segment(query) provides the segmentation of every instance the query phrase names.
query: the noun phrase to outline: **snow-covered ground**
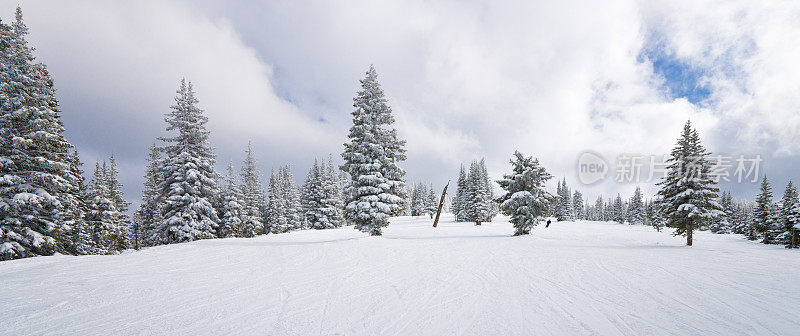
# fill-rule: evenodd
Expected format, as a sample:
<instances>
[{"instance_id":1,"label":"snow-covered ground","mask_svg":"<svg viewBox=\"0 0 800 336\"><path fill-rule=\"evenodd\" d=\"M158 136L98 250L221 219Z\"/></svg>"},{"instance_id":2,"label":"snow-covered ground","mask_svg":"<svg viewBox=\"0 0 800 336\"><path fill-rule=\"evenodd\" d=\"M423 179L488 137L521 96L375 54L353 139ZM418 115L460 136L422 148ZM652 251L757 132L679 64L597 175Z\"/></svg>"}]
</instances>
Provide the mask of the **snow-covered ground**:
<instances>
[{"instance_id":1,"label":"snow-covered ground","mask_svg":"<svg viewBox=\"0 0 800 336\"><path fill-rule=\"evenodd\" d=\"M210 334L289 335L532 335L799 335L800 327L800 251L753 243L733 235L696 234L695 247L683 247L685 239L644 227L599 222L555 223L547 229L539 225L529 237L511 237L513 230L504 217L478 227L468 223L455 223L450 216L435 230L428 218L396 218L381 237L367 237L349 227L335 230L297 232L246 239L211 240L152 248L115 256L57 256L0 262L0 335L205 335Z\"/></svg>"}]
</instances>

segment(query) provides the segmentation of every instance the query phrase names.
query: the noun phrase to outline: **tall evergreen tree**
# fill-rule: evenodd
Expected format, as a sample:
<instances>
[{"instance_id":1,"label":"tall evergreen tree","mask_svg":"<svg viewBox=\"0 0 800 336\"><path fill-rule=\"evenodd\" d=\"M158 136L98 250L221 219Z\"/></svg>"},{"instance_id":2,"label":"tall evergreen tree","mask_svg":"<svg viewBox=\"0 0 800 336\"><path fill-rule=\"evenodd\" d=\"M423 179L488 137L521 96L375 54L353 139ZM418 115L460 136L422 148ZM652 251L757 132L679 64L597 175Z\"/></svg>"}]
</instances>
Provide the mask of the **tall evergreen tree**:
<instances>
[{"instance_id":1,"label":"tall evergreen tree","mask_svg":"<svg viewBox=\"0 0 800 336\"><path fill-rule=\"evenodd\" d=\"M573 206L576 220L583 220L587 219L586 216L586 212L588 207L584 208L584 202L582 194L576 189L573 194L572 201Z\"/></svg>"},{"instance_id":2,"label":"tall evergreen tree","mask_svg":"<svg viewBox=\"0 0 800 336\"><path fill-rule=\"evenodd\" d=\"M201 109L196 106L198 102L192 84L184 79L180 84L171 112L166 115L167 131L176 131L175 136L160 138L167 144L164 148L165 156L159 169L163 175L163 179L159 185L160 193L164 198L163 205L159 207L162 222L159 230L161 242L167 244L184 242L202 239L214 238L219 221L218 215L213 205L220 193L217 181L218 173L213 169L216 161L213 149L208 143L209 133L205 126L208 120Z\"/></svg>"},{"instance_id":3,"label":"tall evergreen tree","mask_svg":"<svg viewBox=\"0 0 800 336\"><path fill-rule=\"evenodd\" d=\"M161 221L160 216L159 207L162 201L159 186L162 176L160 169L161 162L161 152L154 142L150 148L147 160L148 164L145 171L143 192L140 206L136 211L134 215L134 221L139 224L139 235L141 238L141 244L145 246L152 246L160 243L158 226Z\"/></svg>"},{"instance_id":4,"label":"tall evergreen tree","mask_svg":"<svg viewBox=\"0 0 800 336\"><path fill-rule=\"evenodd\" d=\"M221 221L217 231L217 236L221 238L232 237L252 237L254 233L253 223L247 221L252 220L247 212L247 208L242 204L246 201L246 197L236 180L236 174L232 161L228 166L227 173L220 197L222 202L220 209Z\"/></svg>"},{"instance_id":5,"label":"tall evergreen tree","mask_svg":"<svg viewBox=\"0 0 800 336\"><path fill-rule=\"evenodd\" d=\"M432 184L428 189L427 195L425 195L425 202L426 206L425 209L425 213L429 215L431 218L431 220L436 213L438 209L438 205L437 194Z\"/></svg>"},{"instance_id":6,"label":"tall evergreen tree","mask_svg":"<svg viewBox=\"0 0 800 336\"><path fill-rule=\"evenodd\" d=\"M623 202L620 194L618 194L613 203L611 207L612 214L611 219L617 223L624 224L625 220L625 215Z\"/></svg>"},{"instance_id":7,"label":"tall evergreen tree","mask_svg":"<svg viewBox=\"0 0 800 336\"><path fill-rule=\"evenodd\" d=\"M329 156L328 165L326 166L322 165L323 175L322 197L320 200L320 207L321 213L326 219L322 225L326 228L339 227L344 224L344 210L343 187L337 167L334 165L332 156Z\"/></svg>"},{"instance_id":8,"label":"tall evergreen tree","mask_svg":"<svg viewBox=\"0 0 800 336\"><path fill-rule=\"evenodd\" d=\"M781 231L786 233L783 243L789 244L791 243L791 239L790 235L793 229L796 225L800 224L800 201L798 198L798 192L792 181L789 181L783 196L781 204Z\"/></svg>"},{"instance_id":9,"label":"tall evergreen tree","mask_svg":"<svg viewBox=\"0 0 800 336\"><path fill-rule=\"evenodd\" d=\"M507 193L499 198L500 208L503 213L511 217L510 221L516 229L515 235L524 235L529 234L532 228L540 222L547 213L552 197L545 189L545 182L552 177L533 157L525 157L518 150L514 154L515 158L510 161L513 167L512 173L504 175L502 180L496 181Z\"/></svg>"},{"instance_id":10,"label":"tall evergreen tree","mask_svg":"<svg viewBox=\"0 0 800 336\"><path fill-rule=\"evenodd\" d=\"M467 219L466 211L467 183L467 176L463 164L462 164L460 168L459 176L457 182L457 188L455 197L453 201L453 214L455 215L456 221L466 221Z\"/></svg>"},{"instance_id":11,"label":"tall evergreen tree","mask_svg":"<svg viewBox=\"0 0 800 336\"><path fill-rule=\"evenodd\" d=\"M702 145L697 131L693 128L688 120L681 135L668 160L667 173L658 184L661 188L658 193L663 203L661 206L667 225L676 228L675 235L685 234L687 238L687 245L691 246L693 231L717 217L721 211L717 198L718 189L712 175L712 165L707 158L709 154Z\"/></svg>"},{"instance_id":12,"label":"tall evergreen tree","mask_svg":"<svg viewBox=\"0 0 800 336\"><path fill-rule=\"evenodd\" d=\"M598 197L595 204L595 216L596 216L594 220L600 221L604 221L607 220L605 217L604 201L602 197L603 196L598 196Z\"/></svg>"},{"instance_id":13,"label":"tall evergreen tree","mask_svg":"<svg viewBox=\"0 0 800 336\"><path fill-rule=\"evenodd\" d=\"M637 186L631 199L629 205L628 212L628 216L630 224L635 225L643 225L645 220L644 207L643 199L640 187Z\"/></svg>"},{"instance_id":14,"label":"tall evergreen tree","mask_svg":"<svg viewBox=\"0 0 800 336\"><path fill-rule=\"evenodd\" d=\"M487 187L480 165L477 161L473 161L467 176L467 188L465 206L467 215L470 221L474 222L476 225L480 225L489 218L491 214L492 202L493 200L489 198L491 194L487 191Z\"/></svg>"},{"instance_id":15,"label":"tall evergreen tree","mask_svg":"<svg viewBox=\"0 0 800 336\"><path fill-rule=\"evenodd\" d=\"M28 28L23 22L21 9L17 7L15 21L10 27L0 23L0 67L0 134L2 139L0 155L0 173L3 177L0 181L0 260L4 260L57 253L75 253L75 212L68 207L75 205L80 192L79 179L72 168L72 146L63 136L64 128L52 78L44 64L35 62L32 49L27 43Z\"/></svg>"},{"instance_id":16,"label":"tall evergreen tree","mask_svg":"<svg viewBox=\"0 0 800 336\"><path fill-rule=\"evenodd\" d=\"M753 214L753 229L750 233L749 238L754 239L763 238L762 243L773 243L777 235L781 224L779 223L777 206L773 202L772 188L765 174L762 180L759 194L756 199L756 205Z\"/></svg>"},{"instance_id":17,"label":"tall evergreen tree","mask_svg":"<svg viewBox=\"0 0 800 336\"><path fill-rule=\"evenodd\" d=\"M266 198L261 181L261 177L251 144L248 142L245 159L242 165L241 176L241 189L243 196L241 200L243 221L241 234L245 237L251 237L264 232L264 215Z\"/></svg>"},{"instance_id":18,"label":"tall evergreen tree","mask_svg":"<svg viewBox=\"0 0 800 336\"><path fill-rule=\"evenodd\" d=\"M88 206L89 211L86 216L86 222L91 229L95 249L91 252L99 254L106 254L119 252L126 248L126 224L124 216L116 207L117 206L114 199L115 195L111 188L115 185L111 180L113 174L110 173L110 169L105 161L102 164L96 163L94 174L89 187L89 192L90 200Z\"/></svg>"},{"instance_id":19,"label":"tall evergreen tree","mask_svg":"<svg viewBox=\"0 0 800 336\"><path fill-rule=\"evenodd\" d=\"M405 141L399 139L397 132L392 126L394 119L378 80L374 67L370 67L361 83L362 89L354 99L353 123L348 136L349 140L342 155L344 162L342 170L349 174L351 181L346 193L348 197L346 208L346 216L350 222L354 223L356 229L375 235L381 235L383 227L387 226L389 217L399 214L402 209L405 191L404 172L398 164L405 159Z\"/></svg>"},{"instance_id":20,"label":"tall evergreen tree","mask_svg":"<svg viewBox=\"0 0 800 336\"><path fill-rule=\"evenodd\" d=\"M559 182L557 189L557 209L556 216L558 221L573 221L573 212L572 197L571 192L567 185L565 177L563 181Z\"/></svg>"}]
</instances>

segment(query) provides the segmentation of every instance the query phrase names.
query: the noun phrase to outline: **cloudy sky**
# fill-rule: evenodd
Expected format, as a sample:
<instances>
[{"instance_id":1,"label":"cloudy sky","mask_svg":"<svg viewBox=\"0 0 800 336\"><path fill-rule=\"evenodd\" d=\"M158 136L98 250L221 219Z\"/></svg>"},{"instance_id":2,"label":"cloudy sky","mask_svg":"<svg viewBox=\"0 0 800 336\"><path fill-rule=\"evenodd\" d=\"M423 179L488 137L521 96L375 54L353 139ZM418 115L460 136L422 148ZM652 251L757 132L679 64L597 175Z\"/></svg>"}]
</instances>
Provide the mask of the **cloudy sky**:
<instances>
[{"instance_id":1,"label":"cloudy sky","mask_svg":"<svg viewBox=\"0 0 800 336\"><path fill-rule=\"evenodd\" d=\"M207 116L221 165L241 161L246 143L251 140L263 171L289 162L299 182L315 157L339 156L346 138L353 96L368 66L373 63L396 116L399 132L408 142L408 180L423 180L440 186L456 175L460 163L485 156L491 177L497 178L508 169L508 159L515 149L537 157L551 173L593 198L600 194L630 193L634 185L614 183L613 176L591 187L577 184L576 157L586 149L602 154L612 166L619 153L662 154L670 150L687 118L696 125L708 149L715 153L762 155L761 173L766 172L781 191L788 179L798 180L800 159L800 7L799 1L345 1L266 1L233 3L226 1L20 1L38 59L48 65L56 82L68 138L78 147L88 167L112 153L118 158L128 199L139 199L147 147L164 132L163 114L167 112L181 77L192 80ZM726 183L723 187L751 198L758 185ZM0 19L12 21L15 1L0 2ZM641 183L648 195L656 190L652 183Z\"/></svg>"}]
</instances>

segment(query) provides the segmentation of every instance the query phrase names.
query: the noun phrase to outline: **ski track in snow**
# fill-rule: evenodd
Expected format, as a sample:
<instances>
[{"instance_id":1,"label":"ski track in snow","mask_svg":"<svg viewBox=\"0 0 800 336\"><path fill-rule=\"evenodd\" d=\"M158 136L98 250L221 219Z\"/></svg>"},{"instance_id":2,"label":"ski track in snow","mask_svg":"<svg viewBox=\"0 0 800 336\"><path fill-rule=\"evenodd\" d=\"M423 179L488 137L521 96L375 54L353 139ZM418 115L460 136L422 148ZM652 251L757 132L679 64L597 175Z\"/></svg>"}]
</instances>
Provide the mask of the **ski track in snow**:
<instances>
[{"instance_id":1,"label":"ski track in snow","mask_svg":"<svg viewBox=\"0 0 800 336\"><path fill-rule=\"evenodd\" d=\"M740 236L696 233L694 247L684 247L685 239L647 227L598 222L555 222L548 229L538 225L528 237L512 237L512 227L503 216L481 226L453 222L452 216L444 216L439 228L432 228L429 217L395 217L383 237L368 237L350 227L320 231L303 231L245 239L220 239L156 247L115 256L55 256L0 262L0 335L213 335L495 335L799 335L800 327L800 251L746 241Z\"/></svg>"}]
</instances>

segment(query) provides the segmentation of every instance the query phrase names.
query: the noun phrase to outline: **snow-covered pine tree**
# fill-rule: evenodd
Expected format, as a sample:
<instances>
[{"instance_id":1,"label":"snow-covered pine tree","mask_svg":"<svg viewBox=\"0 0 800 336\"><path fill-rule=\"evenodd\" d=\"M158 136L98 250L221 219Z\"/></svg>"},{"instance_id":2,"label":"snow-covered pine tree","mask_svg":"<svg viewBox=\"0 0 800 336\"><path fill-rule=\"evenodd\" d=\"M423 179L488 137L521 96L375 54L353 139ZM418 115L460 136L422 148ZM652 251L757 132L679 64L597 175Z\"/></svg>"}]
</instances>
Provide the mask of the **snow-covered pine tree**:
<instances>
[{"instance_id":1,"label":"snow-covered pine tree","mask_svg":"<svg viewBox=\"0 0 800 336\"><path fill-rule=\"evenodd\" d=\"M628 217L631 225L643 225L645 220L644 207L643 199L640 187L637 186L631 199L629 204L628 211Z\"/></svg>"},{"instance_id":2,"label":"snow-covered pine tree","mask_svg":"<svg viewBox=\"0 0 800 336\"><path fill-rule=\"evenodd\" d=\"M465 169L462 163L460 169L459 176L457 180L457 187L456 194L453 201L453 213L457 221L461 222L467 220L466 209L467 177Z\"/></svg>"},{"instance_id":3,"label":"snow-covered pine tree","mask_svg":"<svg viewBox=\"0 0 800 336\"><path fill-rule=\"evenodd\" d=\"M573 194L572 201L573 206L574 210L574 215L575 220L586 220L586 208L584 208L584 202L582 194L576 189Z\"/></svg>"},{"instance_id":4,"label":"snow-covered pine tree","mask_svg":"<svg viewBox=\"0 0 800 336\"><path fill-rule=\"evenodd\" d=\"M437 194L432 184L428 187L428 192L426 196L426 202L425 213L429 215L433 220L433 217L436 213L438 209L438 199Z\"/></svg>"},{"instance_id":5,"label":"snow-covered pine tree","mask_svg":"<svg viewBox=\"0 0 800 336\"><path fill-rule=\"evenodd\" d=\"M101 254L105 254L116 253L126 248L126 234L125 230L127 224L123 215L116 207L114 199L115 194L111 189L114 184L111 180L113 176L107 163L103 161L102 165L96 163L94 174L89 186L89 192L90 200L88 206L89 211L86 215L86 221L91 230L95 248L94 253Z\"/></svg>"},{"instance_id":6,"label":"snow-covered pine tree","mask_svg":"<svg viewBox=\"0 0 800 336\"><path fill-rule=\"evenodd\" d=\"M524 235L529 234L532 228L540 222L547 213L553 197L545 189L545 182L552 177L533 157L524 157L519 151L514 152L515 159L509 160L513 167L511 174L505 174L502 180L497 181L500 187L507 192L498 199L502 213L511 217L510 221L516 229L515 235Z\"/></svg>"},{"instance_id":7,"label":"snow-covered pine tree","mask_svg":"<svg viewBox=\"0 0 800 336\"><path fill-rule=\"evenodd\" d=\"M486 190L487 186L480 165L477 161L473 161L467 176L467 189L465 205L467 215L470 221L475 222L475 225L481 225L490 215L493 200L489 198L490 193Z\"/></svg>"},{"instance_id":8,"label":"snow-covered pine tree","mask_svg":"<svg viewBox=\"0 0 800 336\"><path fill-rule=\"evenodd\" d=\"M661 188L658 193L663 203L661 207L667 226L676 228L675 235L685 234L687 238L687 245L691 246L693 231L717 217L721 211L717 195L718 189L712 175L712 165L707 158L709 154L702 145L697 131L691 127L691 123L687 120L681 135L668 160L667 172L663 178L658 184Z\"/></svg>"},{"instance_id":9,"label":"snow-covered pine tree","mask_svg":"<svg viewBox=\"0 0 800 336\"><path fill-rule=\"evenodd\" d=\"M489 178L484 158L481 158L478 163L482 177L483 175L484 185L487 194L486 196L490 201L491 199L489 212L487 216L484 220L487 222L491 222L494 217L496 216L499 211L499 204L496 202L494 202L495 196L492 184Z\"/></svg>"},{"instance_id":10,"label":"snow-covered pine tree","mask_svg":"<svg viewBox=\"0 0 800 336\"><path fill-rule=\"evenodd\" d=\"M419 182L414 185L412 192L411 201L411 216L419 216L423 214L425 210L426 204L427 188L423 183Z\"/></svg>"},{"instance_id":11,"label":"snow-covered pine tree","mask_svg":"<svg viewBox=\"0 0 800 336\"><path fill-rule=\"evenodd\" d=\"M252 237L254 234L252 224L247 220L252 220L247 213L247 208L242 204L246 201L246 197L236 180L236 173L232 162L229 162L227 173L224 179L225 183L221 192L221 202L220 211L221 221L217 231L217 236L221 238L230 237Z\"/></svg>"},{"instance_id":12,"label":"snow-covered pine tree","mask_svg":"<svg viewBox=\"0 0 800 336\"><path fill-rule=\"evenodd\" d=\"M649 220L650 224L656 231L660 232L666 224L665 217L662 215L666 212L660 208L664 203L659 200L660 199L656 199L651 202L651 211Z\"/></svg>"},{"instance_id":13,"label":"snow-covered pine tree","mask_svg":"<svg viewBox=\"0 0 800 336\"><path fill-rule=\"evenodd\" d=\"M753 213L754 215L753 229L748 238L753 239L757 239L763 236L765 244L768 238L764 235L776 225L773 221L773 211L774 207L773 200L772 188L768 180L766 175L764 175L760 187L760 192L756 198L756 205Z\"/></svg>"},{"instance_id":14,"label":"snow-covered pine tree","mask_svg":"<svg viewBox=\"0 0 800 336\"><path fill-rule=\"evenodd\" d=\"M414 186L406 184L406 193L404 198L403 209L401 213L401 215L406 216L413 216L412 212L413 196Z\"/></svg>"},{"instance_id":15,"label":"snow-covered pine tree","mask_svg":"<svg viewBox=\"0 0 800 336\"><path fill-rule=\"evenodd\" d=\"M573 221L573 208L571 191L567 185L565 177L562 182L559 183L559 187L557 188L558 200L558 204L556 216L558 221Z\"/></svg>"},{"instance_id":16,"label":"snow-covered pine tree","mask_svg":"<svg viewBox=\"0 0 800 336\"><path fill-rule=\"evenodd\" d=\"M332 226L324 215L321 210L321 201L324 197L323 190L323 172L320 167L318 160L315 159L307 174L306 179L301 189L301 202L303 210L304 222L307 223L308 227L314 229L322 229L331 228Z\"/></svg>"},{"instance_id":17,"label":"snow-covered pine tree","mask_svg":"<svg viewBox=\"0 0 800 336\"><path fill-rule=\"evenodd\" d=\"M279 170L279 174L275 174L274 170L271 172L269 180L269 186L267 220L268 225L265 226L265 233L283 233L292 230L285 215L286 211L285 209L286 203L282 196L286 193L282 189L282 184L280 180L280 168Z\"/></svg>"},{"instance_id":18,"label":"snow-covered pine tree","mask_svg":"<svg viewBox=\"0 0 800 336\"><path fill-rule=\"evenodd\" d=\"M612 211L612 215L611 220L624 225L625 219L625 215L623 202L620 194L618 194L613 203L612 208L611 206Z\"/></svg>"},{"instance_id":19,"label":"snow-covered pine tree","mask_svg":"<svg viewBox=\"0 0 800 336\"><path fill-rule=\"evenodd\" d=\"M160 222L160 213L158 208L161 203L159 184L162 179L161 173L159 170L161 158L161 154L159 149L155 143L151 145L147 159L148 163L144 177L144 184L140 207L136 211L134 215L134 222L139 224L140 245L145 246L152 246L160 243L158 227Z\"/></svg>"},{"instance_id":20,"label":"snow-covered pine tree","mask_svg":"<svg viewBox=\"0 0 800 336\"><path fill-rule=\"evenodd\" d=\"M114 203L114 208L117 212L116 218L119 222L118 225L121 236L124 242L124 248L126 248L133 245L133 229L131 226L130 219L127 213L130 203L125 200L122 189L122 185L119 180L119 172L116 161L113 154L108 158L108 169L105 171L107 175L105 179L107 185L108 195L109 199Z\"/></svg>"},{"instance_id":21,"label":"snow-covered pine tree","mask_svg":"<svg viewBox=\"0 0 800 336\"><path fill-rule=\"evenodd\" d=\"M791 242L791 231L794 226L800 223L800 201L798 198L798 192L792 181L789 181L782 199L781 206L781 218L782 230L786 233L782 239L782 243L789 245Z\"/></svg>"},{"instance_id":22,"label":"snow-covered pine tree","mask_svg":"<svg viewBox=\"0 0 800 336\"><path fill-rule=\"evenodd\" d=\"M370 66L365 78L360 81L362 88L354 99L353 124L348 135L349 140L342 155L344 162L342 170L349 174L351 181L346 193L348 197L346 208L346 216L350 222L354 223L356 229L375 235L381 235L383 227L387 226L389 217L399 214L402 209L405 191L404 172L398 164L405 159L405 141L399 139L396 131L392 126L394 119L378 80L374 67Z\"/></svg>"},{"instance_id":23,"label":"snow-covered pine tree","mask_svg":"<svg viewBox=\"0 0 800 336\"><path fill-rule=\"evenodd\" d=\"M71 163L72 146L63 136L64 129L52 79L44 64L35 62L32 49L27 43L28 28L23 22L21 9L17 6L15 22L10 26L0 25L1 64L0 75L0 127L2 151L0 155L0 210L0 260L5 260L57 253L71 253L75 252L74 211L66 207L75 204L80 188L77 184L80 178L74 175Z\"/></svg>"},{"instance_id":24,"label":"snow-covered pine tree","mask_svg":"<svg viewBox=\"0 0 800 336\"><path fill-rule=\"evenodd\" d=\"M281 169L279 171L280 182L282 185L281 189L284 193L282 198L285 203L284 207L285 211L284 215L292 230L307 229L303 217L303 211L299 188L295 182L290 166L286 165Z\"/></svg>"},{"instance_id":25,"label":"snow-covered pine tree","mask_svg":"<svg viewBox=\"0 0 800 336\"><path fill-rule=\"evenodd\" d=\"M94 243L91 236L91 227L85 222L85 217L89 210L87 202L89 198L82 167L83 165L76 149L71 156L71 168L74 176L78 178L75 184L78 189L72 204L68 204L68 209L71 209L73 224L72 223L75 246L75 254L80 255L91 254L94 249Z\"/></svg>"},{"instance_id":26,"label":"snow-covered pine tree","mask_svg":"<svg viewBox=\"0 0 800 336\"><path fill-rule=\"evenodd\" d=\"M213 205L220 192L217 182L218 173L214 169L216 159L212 147L208 144L209 132L206 128L207 118L196 105L198 101L191 83L182 79L170 113L166 114L167 131L177 131L174 136L161 138L166 144L164 148L164 157L159 168L163 178L159 186L160 193L163 197L163 204L159 208L162 221L159 229L161 243L167 244L214 238L219 221L218 215Z\"/></svg>"},{"instance_id":27,"label":"snow-covered pine tree","mask_svg":"<svg viewBox=\"0 0 800 336\"><path fill-rule=\"evenodd\" d=\"M323 178L322 197L320 200L320 207L321 213L326 219L324 223L325 228L330 228L341 227L344 223L344 204L342 182L337 167L334 165L332 156L329 156L328 165L326 166L322 165L321 168L323 171L322 180Z\"/></svg>"},{"instance_id":28,"label":"snow-covered pine tree","mask_svg":"<svg viewBox=\"0 0 800 336\"><path fill-rule=\"evenodd\" d=\"M731 233L732 227L732 220L734 209L734 205L731 193L727 191L723 191L720 196L719 202L722 210L722 212L719 217L715 219L709 227L709 230L714 233L722 234L727 233Z\"/></svg>"},{"instance_id":29,"label":"snow-covered pine tree","mask_svg":"<svg viewBox=\"0 0 800 336\"><path fill-rule=\"evenodd\" d=\"M241 173L241 189L243 196L241 204L243 208L243 229L241 233L243 237L252 237L265 232L264 226L265 196L264 190L261 181L261 175L257 167L257 163L252 148L251 143L248 143L245 159L242 164Z\"/></svg>"},{"instance_id":30,"label":"snow-covered pine tree","mask_svg":"<svg viewBox=\"0 0 800 336\"><path fill-rule=\"evenodd\" d=\"M604 214L605 214L604 204L605 204L604 200L603 200L602 196L598 196L597 200L596 200L594 208L595 208L595 216L594 220L599 221L603 221L607 220Z\"/></svg>"}]
</instances>

